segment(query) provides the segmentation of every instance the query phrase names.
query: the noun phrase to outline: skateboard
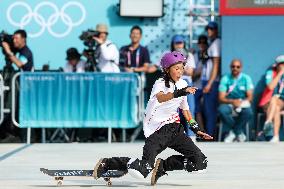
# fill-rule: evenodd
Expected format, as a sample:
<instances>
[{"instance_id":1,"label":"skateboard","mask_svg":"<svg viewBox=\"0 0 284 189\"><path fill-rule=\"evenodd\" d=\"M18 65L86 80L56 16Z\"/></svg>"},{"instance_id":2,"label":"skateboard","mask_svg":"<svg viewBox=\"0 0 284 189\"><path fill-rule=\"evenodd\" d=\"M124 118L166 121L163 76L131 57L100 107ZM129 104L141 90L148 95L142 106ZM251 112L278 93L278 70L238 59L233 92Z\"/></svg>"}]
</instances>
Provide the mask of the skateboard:
<instances>
[{"instance_id":1,"label":"skateboard","mask_svg":"<svg viewBox=\"0 0 284 189\"><path fill-rule=\"evenodd\" d=\"M51 170L43 168L40 168L40 171L45 174L49 176L54 177L55 181L57 182L57 186L61 186L63 183L64 176L65 177L93 177L94 179L94 170ZM128 172L117 170L109 170L100 177L103 178L107 185L108 186L112 186L112 183L111 178L118 178L123 176Z\"/></svg>"}]
</instances>

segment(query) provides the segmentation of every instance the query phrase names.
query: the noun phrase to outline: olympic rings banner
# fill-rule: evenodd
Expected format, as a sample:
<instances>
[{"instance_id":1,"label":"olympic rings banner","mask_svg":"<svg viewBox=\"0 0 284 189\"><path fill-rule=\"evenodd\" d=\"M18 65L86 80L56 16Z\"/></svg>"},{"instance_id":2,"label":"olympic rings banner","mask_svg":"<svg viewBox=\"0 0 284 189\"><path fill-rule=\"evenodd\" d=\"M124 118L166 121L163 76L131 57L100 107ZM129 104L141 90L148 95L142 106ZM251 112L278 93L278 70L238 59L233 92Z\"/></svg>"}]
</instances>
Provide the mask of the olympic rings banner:
<instances>
[{"instance_id":1,"label":"olympic rings banner","mask_svg":"<svg viewBox=\"0 0 284 189\"><path fill-rule=\"evenodd\" d=\"M44 64L49 64L51 69L58 69L65 66L66 50L71 47L76 47L81 53L85 47L79 37L83 30L94 29L98 23L106 23L109 27L110 33L109 37L115 44L120 43L125 44L128 39L129 29L122 26L116 27L113 30L112 25L113 20L119 23L118 16L111 8L117 4L118 0L110 0L106 1L96 0L16 0L3 0L0 4L0 31L4 30L11 34L18 29L25 29L28 34L27 44L33 53L34 59L34 64L36 69L41 69ZM124 41L123 43L121 36L117 39L115 39L116 33L122 33L127 30ZM0 69L3 68L5 62L2 53L0 53Z\"/></svg>"},{"instance_id":2,"label":"olympic rings banner","mask_svg":"<svg viewBox=\"0 0 284 189\"><path fill-rule=\"evenodd\" d=\"M6 14L9 23L14 26L19 28L24 29L28 26L33 22L39 26L38 31L31 32L33 31L28 32L29 37L34 38L39 37L45 33L43 32L48 32L52 36L57 38L61 38L67 36L72 31L74 27L81 25L85 21L86 15L86 11L84 6L80 2L74 1L70 1L66 3L61 7L58 7L55 3L48 1L44 1L40 2L33 7L28 4L27 2L23 1L15 1L9 5ZM55 31L54 28L58 21L60 20L66 27L63 31ZM71 15L67 13L68 9L78 9L74 12L79 15L79 19L74 20ZM14 15L19 11L26 11L20 19L15 18ZM45 9L49 9L53 13L45 17L44 18L42 11Z\"/></svg>"},{"instance_id":3,"label":"olympic rings banner","mask_svg":"<svg viewBox=\"0 0 284 189\"><path fill-rule=\"evenodd\" d=\"M106 128L110 126L113 128L136 128L138 123L137 116L138 112L137 93L138 82L137 75L132 73L114 74L90 73L79 74L65 73L42 73L37 72L33 73L22 73L20 77L20 104L19 119L20 127L45 128L70 127L79 128Z\"/></svg>"}]
</instances>

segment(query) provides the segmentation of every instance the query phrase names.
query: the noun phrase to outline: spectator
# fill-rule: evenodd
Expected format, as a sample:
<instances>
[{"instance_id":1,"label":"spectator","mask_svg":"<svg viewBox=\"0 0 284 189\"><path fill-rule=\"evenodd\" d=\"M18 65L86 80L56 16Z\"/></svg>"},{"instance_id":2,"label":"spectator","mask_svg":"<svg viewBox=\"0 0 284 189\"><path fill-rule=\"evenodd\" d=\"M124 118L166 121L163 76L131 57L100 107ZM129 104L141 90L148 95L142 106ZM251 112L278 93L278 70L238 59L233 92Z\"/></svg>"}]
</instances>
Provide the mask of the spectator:
<instances>
[{"instance_id":1,"label":"spectator","mask_svg":"<svg viewBox=\"0 0 284 189\"><path fill-rule=\"evenodd\" d=\"M198 50L194 55L195 60L196 64L196 68L194 71L194 86L198 88L198 89L195 94L195 111L196 119L202 129L204 130L204 123L202 114L203 110L203 102L202 98L203 100L202 80L204 84L204 82L208 81L208 72L206 68L210 67L206 65L210 65L212 69L212 63L211 59L209 59L207 54L208 44L208 38L204 35L200 35L198 38ZM204 115L205 118L211 115ZM208 112L210 111L205 111Z\"/></svg>"},{"instance_id":2,"label":"spectator","mask_svg":"<svg viewBox=\"0 0 284 189\"><path fill-rule=\"evenodd\" d=\"M252 110L250 104L252 102L253 94L253 84L251 78L247 75L241 72L242 70L242 64L240 60L234 59L231 63L231 74L227 74L222 77L219 88L219 100L220 102L219 111L224 130L225 131L229 131L229 135L225 138L224 142L232 142L234 141L243 142L247 139L244 133L243 134L243 129L248 122L252 119Z\"/></svg>"},{"instance_id":3,"label":"spectator","mask_svg":"<svg viewBox=\"0 0 284 189\"><path fill-rule=\"evenodd\" d=\"M204 96L203 95L204 101L204 114L206 115L205 126L207 131L210 135L214 135L214 131L216 126L217 117L218 97L218 90L220 70L221 50L221 42L219 38L218 37L218 26L216 22L209 22L206 28L210 42L207 52L208 53L203 55L206 57L208 56L208 61L206 61L203 67L202 83Z\"/></svg>"},{"instance_id":4,"label":"spectator","mask_svg":"<svg viewBox=\"0 0 284 189\"><path fill-rule=\"evenodd\" d=\"M192 82L193 71L195 67L195 62L193 54L187 50L186 46L186 42L184 36L182 35L175 35L172 37L171 46L171 51L176 51L180 52L185 55L187 59L186 64L184 68L184 75L181 77L187 82L188 86L192 86L193 83ZM193 95L192 94L188 94L190 95L187 95L187 99L190 110L193 116L195 115L195 100ZM186 126L185 130L189 136L193 135L193 134ZM184 123L182 124L187 124L185 123Z\"/></svg>"},{"instance_id":5,"label":"spectator","mask_svg":"<svg viewBox=\"0 0 284 189\"><path fill-rule=\"evenodd\" d=\"M14 32L13 39L13 44L18 53L16 55L10 50L12 49L7 42L2 42L2 45L5 52L9 57L10 61L14 63L17 67L21 69L21 71L33 71L34 69L33 59L33 55L31 51L27 45L27 34L25 30L18 30Z\"/></svg>"},{"instance_id":6,"label":"spectator","mask_svg":"<svg viewBox=\"0 0 284 189\"><path fill-rule=\"evenodd\" d=\"M279 132L281 124L281 111L283 110L284 106L284 100L283 102L284 96L284 63L284 55L280 55L275 60L276 64L273 68L267 71L266 76L266 83L268 90L272 92L272 98L267 100L266 104L265 102L260 103L260 105L265 104L263 105L267 107L266 116L266 120L264 126L265 135L268 136L273 136L273 138L269 141L275 143L280 141L279 138ZM273 132L269 132L269 131L273 131ZM274 131L273 130L274 127Z\"/></svg>"},{"instance_id":7,"label":"spectator","mask_svg":"<svg viewBox=\"0 0 284 189\"><path fill-rule=\"evenodd\" d=\"M142 29L138 26L136 25L131 28L130 34L131 44L124 46L120 49L120 65L123 70L127 72L145 72L147 71L150 60L148 49L140 44L140 43L142 36Z\"/></svg>"},{"instance_id":8,"label":"spectator","mask_svg":"<svg viewBox=\"0 0 284 189\"><path fill-rule=\"evenodd\" d=\"M119 52L117 48L111 41L107 39L108 33L108 29L106 25L104 24L97 24L96 29L97 32L99 32L99 35L93 37L96 42L97 42L96 53L98 61L97 63L99 64L97 66L100 72L108 72L115 73L120 72L118 64L119 64Z\"/></svg>"},{"instance_id":9,"label":"spectator","mask_svg":"<svg viewBox=\"0 0 284 189\"><path fill-rule=\"evenodd\" d=\"M85 61L81 59L81 55L78 51L77 49L72 47L73 48L69 48L66 52L67 56L66 57L67 62L64 68L64 72L75 72L80 73L85 72L86 61L85 63Z\"/></svg>"}]
</instances>

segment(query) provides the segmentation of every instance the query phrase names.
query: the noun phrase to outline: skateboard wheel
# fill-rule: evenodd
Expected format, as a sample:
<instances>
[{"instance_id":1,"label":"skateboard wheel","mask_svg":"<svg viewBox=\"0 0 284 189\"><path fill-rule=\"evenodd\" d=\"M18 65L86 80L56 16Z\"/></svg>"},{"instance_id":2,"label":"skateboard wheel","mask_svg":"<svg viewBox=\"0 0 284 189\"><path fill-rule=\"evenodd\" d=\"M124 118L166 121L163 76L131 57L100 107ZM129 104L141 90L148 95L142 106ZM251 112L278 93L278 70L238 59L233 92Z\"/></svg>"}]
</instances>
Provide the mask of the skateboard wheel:
<instances>
[{"instance_id":1,"label":"skateboard wheel","mask_svg":"<svg viewBox=\"0 0 284 189\"><path fill-rule=\"evenodd\" d=\"M62 185L63 183L63 177L55 177L56 182L57 180L57 185L58 187Z\"/></svg>"},{"instance_id":2,"label":"skateboard wheel","mask_svg":"<svg viewBox=\"0 0 284 189\"><path fill-rule=\"evenodd\" d=\"M112 182L110 181L108 181L107 184L107 186L110 186L108 187L112 186Z\"/></svg>"},{"instance_id":3,"label":"skateboard wheel","mask_svg":"<svg viewBox=\"0 0 284 189\"><path fill-rule=\"evenodd\" d=\"M58 180L57 183L57 187L58 187L62 186L63 182L62 180Z\"/></svg>"}]
</instances>

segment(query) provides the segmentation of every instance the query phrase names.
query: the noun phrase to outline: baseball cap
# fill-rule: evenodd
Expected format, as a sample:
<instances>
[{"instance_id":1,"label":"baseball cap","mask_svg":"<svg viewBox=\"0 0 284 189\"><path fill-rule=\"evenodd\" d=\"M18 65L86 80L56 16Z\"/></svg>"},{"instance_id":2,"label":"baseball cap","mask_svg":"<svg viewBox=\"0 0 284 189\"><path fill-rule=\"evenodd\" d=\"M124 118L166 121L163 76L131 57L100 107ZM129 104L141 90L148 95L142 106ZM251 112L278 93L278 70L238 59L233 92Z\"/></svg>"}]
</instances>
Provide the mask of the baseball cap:
<instances>
[{"instance_id":1,"label":"baseball cap","mask_svg":"<svg viewBox=\"0 0 284 189\"><path fill-rule=\"evenodd\" d=\"M216 22L212 21L210 21L206 27L205 29L207 30L210 29L218 29L218 24Z\"/></svg>"},{"instance_id":2,"label":"baseball cap","mask_svg":"<svg viewBox=\"0 0 284 189\"><path fill-rule=\"evenodd\" d=\"M184 36L182 35L174 35L172 38L172 42L174 43L178 43L185 42Z\"/></svg>"}]
</instances>

